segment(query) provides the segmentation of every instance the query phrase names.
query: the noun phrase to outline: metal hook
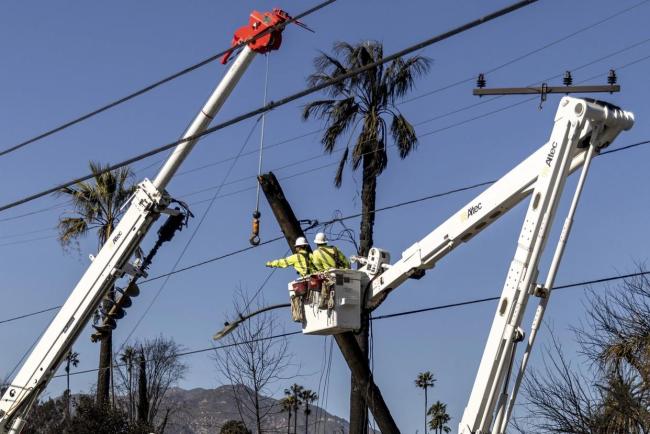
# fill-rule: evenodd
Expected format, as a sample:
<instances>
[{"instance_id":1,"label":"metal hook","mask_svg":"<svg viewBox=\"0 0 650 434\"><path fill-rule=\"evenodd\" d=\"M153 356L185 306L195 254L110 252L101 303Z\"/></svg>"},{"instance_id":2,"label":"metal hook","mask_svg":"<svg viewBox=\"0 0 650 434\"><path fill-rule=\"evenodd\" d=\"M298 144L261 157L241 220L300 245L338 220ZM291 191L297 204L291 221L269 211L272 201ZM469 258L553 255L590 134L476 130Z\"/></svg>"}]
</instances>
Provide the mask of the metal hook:
<instances>
[{"instance_id":1,"label":"metal hook","mask_svg":"<svg viewBox=\"0 0 650 434\"><path fill-rule=\"evenodd\" d=\"M256 246L260 244L259 229L260 231L260 222L259 218L261 217L261 213L258 211L253 212L252 231L249 241L250 245Z\"/></svg>"}]
</instances>

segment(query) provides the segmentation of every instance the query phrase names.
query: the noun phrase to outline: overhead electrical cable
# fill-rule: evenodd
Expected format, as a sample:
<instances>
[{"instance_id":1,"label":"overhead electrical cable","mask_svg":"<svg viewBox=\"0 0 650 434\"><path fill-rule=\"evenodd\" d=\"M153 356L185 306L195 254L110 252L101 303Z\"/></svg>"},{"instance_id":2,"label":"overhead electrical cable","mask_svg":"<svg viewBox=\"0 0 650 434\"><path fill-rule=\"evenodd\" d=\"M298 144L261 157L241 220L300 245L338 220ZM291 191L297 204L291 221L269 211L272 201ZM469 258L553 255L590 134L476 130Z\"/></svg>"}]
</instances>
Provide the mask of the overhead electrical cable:
<instances>
[{"instance_id":1,"label":"overhead electrical cable","mask_svg":"<svg viewBox=\"0 0 650 434\"><path fill-rule=\"evenodd\" d=\"M372 318L375 321L433 311L442 310L499 300L501 297L489 297L487 298L477 299L419 309L397 312L391 314L379 315ZM178 357L185 356L249 344L256 342L281 338L302 334L302 331L298 331L269 336L268 337L236 342L218 346L214 346L178 353L175 355ZM650 271L646 271L597 279L582 281L564 285L557 286L552 290L556 290L609 282L629 278L650 275ZM70 373L70 375L77 375L99 371L99 367ZM55 378L65 377L66 374L62 374L52 377ZM121 367L127 365L115 365L115 367Z\"/></svg>"},{"instance_id":2,"label":"overhead electrical cable","mask_svg":"<svg viewBox=\"0 0 650 434\"><path fill-rule=\"evenodd\" d=\"M149 85L123 97L113 101L99 108L38 135L29 139L0 151L0 156L3 156L70 127L142 95L149 92L162 85L196 70L217 60L232 51L233 47L230 47L201 61L168 76ZM270 27L256 35L240 43L239 46L244 46L277 30L282 30L288 25L293 23L335 2L337 0L326 0L303 12L283 22Z\"/></svg>"},{"instance_id":3,"label":"overhead electrical cable","mask_svg":"<svg viewBox=\"0 0 650 434\"><path fill-rule=\"evenodd\" d=\"M4 205L0 207L0 211L4 211L58 191L64 188L89 179L102 173L108 172L173 148L180 144L203 137L247 119L252 118L341 82L355 76L433 44L439 42L536 2L540 0L523 0L436 36L413 45L362 67L351 70L323 83L309 87L303 90L275 101L270 102L264 106L235 117L209 128L202 132L152 149L146 152L106 167L103 171L93 174L88 174Z\"/></svg>"},{"instance_id":4,"label":"overhead electrical cable","mask_svg":"<svg viewBox=\"0 0 650 434\"><path fill-rule=\"evenodd\" d=\"M463 120L453 124L422 134L426 136L462 125L517 106L536 99L536 97L532 97L527 99L475 117ZM414 124L416 126L473 108L479 105L501 98L501 95L493 98L488 98L473 104L468 105L418 122ZM608 58L646 43L650 42L650 38L648 38L627 46L572 69L574 71L581 69ZM64 207L68 202L39 210L1 219L0 222L12 220ZM290 138L281 141L264 147L267 149L287 143L317 133L323 130L316 130L311 132ZM228 157L228 158L187 170L178 174L181 175L212 166L230 161L236 157ZM644 56L620 66L616 67L618 71L641 62L647 60L650 56ZM319 153L319 156L310 157L294 164L296 164L318 158L323 155ZM558 74L539 81L550 80L561 76L563 74ZM257 153L257 151L250 151L240 155L243 156ZM596 75L580 82L583 82L590 80L600 75ZM234 193L251 190L247 188ZM228 193L227 196L233 195ZM288 167L286 165L281 168Z\"/></svg>"},{"instance_id":5,"label":"overhead electrical cable","mask_svg":"<svg viewBox=\"0 0 650 434\"><path fill-rule=\"evenodd\" d=\"M258 246L249 246L196 263L180 269L176 269L171 273L158 275L148 279L140 281L139 284L155 281L165 277L169 274L176 274L231 257L240 254L258 247L276 242L285 239L283 235L264 241ZM436 198L442 197L492 184L497 180L490 180L441 192L394 204L376 208L374 213L377 213L417 203ZM2 320L0 320L0 324L6 323L29 317L60 308L62 306L58 305L42 310ZM614 153L620 151L632 149L645 144L650 144L650 140L645 140L602 152L600 155ZM358 218L363 214L358 213L335 218L319 223L319 226L332 224L341 221L345 221L351 219ZM252 190L256 187L251 187L247 190Z\"/></svg>"}]
</instances>

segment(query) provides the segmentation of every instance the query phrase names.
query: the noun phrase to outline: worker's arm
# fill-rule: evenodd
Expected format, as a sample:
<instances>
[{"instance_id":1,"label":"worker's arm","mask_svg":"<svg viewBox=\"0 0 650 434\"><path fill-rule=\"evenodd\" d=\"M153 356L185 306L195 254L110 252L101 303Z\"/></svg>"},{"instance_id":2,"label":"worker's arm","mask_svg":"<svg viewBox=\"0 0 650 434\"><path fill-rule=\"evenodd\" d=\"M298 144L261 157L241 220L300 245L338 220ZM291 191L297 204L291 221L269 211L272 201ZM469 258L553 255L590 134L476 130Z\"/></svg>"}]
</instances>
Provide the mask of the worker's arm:
<instances>
[{"instance_id":1,"label":"worker's arm","mask_svg":"<svg viewBox=\"0 0 650 434\"><path fill-rule=\"evenodd\" d=\"M268 261L266 264L267 267L280 268L286 268L294 265L295 261L294 255L293 255L286 258L276 259L278 260Z\"/></svg>"}]
</instances>

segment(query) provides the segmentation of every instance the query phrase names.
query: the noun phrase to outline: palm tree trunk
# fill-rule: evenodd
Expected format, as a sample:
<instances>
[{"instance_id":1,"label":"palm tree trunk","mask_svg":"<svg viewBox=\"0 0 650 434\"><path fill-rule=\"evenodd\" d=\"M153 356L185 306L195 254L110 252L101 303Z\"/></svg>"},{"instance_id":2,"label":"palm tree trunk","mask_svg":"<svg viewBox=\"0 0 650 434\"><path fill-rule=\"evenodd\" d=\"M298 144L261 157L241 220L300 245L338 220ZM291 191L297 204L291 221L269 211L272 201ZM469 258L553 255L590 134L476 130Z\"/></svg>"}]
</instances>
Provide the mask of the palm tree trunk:
<instances>
[{"instance_id":1,"label":"palm tree trunk","mask_svg":"<svg viewBox=\"0 0 650 434\"><path fill-rule=\"evenodd\" d=\"M427 416L428 404L427 387L424 387L425 399L425 408L424 417L425 415L424 433L427 434Z\"/></svg>"},{"instance_id":2,"label":"palm tree trunk","mask_svg":"<svg viewBox=\"0 0 650 434\"><path fill-rule=\"evenodd\" d=\"M101 340L100 347L99 364L97 388L97 403L100 405L105 405L109 403L110 383L110 373L112 349L112 331L109 331L104 339Z\"/></svg>"},{"instance_id":3,"label":"palm tree trunk","mask_svg":"<svg viewBox=\"0 0 650 434\"><path fill-rule=\"evenodd\" d=\"M362 215L359 238L360 238L359 251L359 256L367 256L373 244L373 232L375 217L375 210L377 177L372 154L367 154L363 159L362 209ZM362 390L353 376L351 382L350 405L350 434L367 434L368 409L366 400L367 390ZM360 332L355 336L366 359L368 358L369 318L369 312L362 308Z\"/></svg>"},{"instance_id":4,"label":"palm tree trunk","mask_svg":"<svg viewBox=\"0 0 650 434\"><path fill-rule=\"evenodd\" d=\"M144 423L148 423L149 411L149 406L147 388L146 363L144 352L143 348L139 357L138 394L138 421Z\"/></svg>"},{"instance_id":5,"label":"palm tree trunk","mask_svg":"<svg viewBox=\"0 0 650 434\"><path fill-rule=\"evenodd\" d=\"M106 405L109 401L112 372L112 331L109 330L105 338L101 340L100 345L99 364L97 388L97 402L101 405ZM108 224L105 229L105 236L100 238L99 248L101 248L110 237L113 229L112 224ZM114 300L114 289L112 288L105 297L103 301L104 309L108 311L112 300Z\"/></svg>"},{"instance_id":6,"label":"palm tree trunk","mask_svg":"<svg viewBox=\"0 0 650 434\"><path fill-rule=\"evenodd\" d=\"M305 406L305 434L308 434L308 423L309 409L309 405L306 401Z\"/></svg>"},{"instance_id":7,"label":"palm tree trunk","mask_svg":"<svg viewBox=\"0 0 650 434\"><path fill-rule=\"evenodd\" d=\"M294 408L294 426L293 433L296 434L297 434L297 424L298 414L298 410L297 406L295 407Z\"/></svg>"},{"instance_id":8,"label":"palm tree trunk","mask_svg":"<svg viewBox=\"0 0 650 434\"><path fill-rule=\"evenodd\" d=\"M66 366L66 378L67 384L66 395L66 399L65 406L66 404L65 415L65 419L66 421L70 419L70 358L68 358Z\"/></svg>"},{"instance_id":9,"label":"palm tree trunk","mask_svg":"<svg viewBox=\"0 0 650 434\"><path fill-rule=\"evenodd\" d=\"M287 432L287 434L291 434L291 429L290 431L291 425L291 419L292 411L293 410L289 409Z\"/></svg>"}]
</instances>

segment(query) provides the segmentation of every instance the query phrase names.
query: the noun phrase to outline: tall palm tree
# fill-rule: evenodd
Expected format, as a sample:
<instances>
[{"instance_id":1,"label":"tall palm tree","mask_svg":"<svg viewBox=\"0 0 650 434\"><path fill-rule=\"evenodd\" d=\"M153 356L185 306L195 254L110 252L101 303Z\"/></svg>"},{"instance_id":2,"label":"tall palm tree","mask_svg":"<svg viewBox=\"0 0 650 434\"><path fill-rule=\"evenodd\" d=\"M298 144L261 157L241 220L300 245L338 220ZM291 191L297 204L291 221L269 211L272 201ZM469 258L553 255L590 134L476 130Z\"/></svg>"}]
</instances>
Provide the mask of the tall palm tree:
<instances>
[{"instance_id":1,"label":"tall palm tree","mask_svg":"<svg viewBox=\"0 0 650 434\"><path fill-rule=\"evenodd\" d=\"M65 368L67 385L66 394L65 392L66 400L66 412L65 414L67 420L70 416L70 403L71 399L70 382L70 367L77 367L80 361L79 358L79 354L70 350L67 355L65 360L66 360Z\"/></svg>"},{"instance_id":2,"label":"tall palm tree","mask_svg":"<svg viewBox=\"0 0 650 434\"><path fill-rule=\"evenodd\" d=\"M297 430L298 409L302 403L301 399L301 395L304 389L304 387L298 384L294 383L290 388L284 390L285 395L292 398L292 408L294 415L294 428L293 433L296 434Z\"/></svg>"},{"instance_id":3,"label":"tall palm tree","mask_svg":"<svg viewBox=\"0 0 650 434\"><path fill-rule=\"evenodd\" d=\"M133 422L134 418L135 410L134 389L133 378L133 365L136 359L137 352L135 348L129 345L125 347L120 357L120 361L126 366L127 374L128 402L128 410L127 414L128 416L129 422Z\"/></svg>"},{"instance_id":4,"label":"tall palm tree","mask_svg":"<svg viewBox=\"0 0 650 434\"><path fill-rule=\"evenodd\" d=\"M436 401L429 409L427 413L431 418L429 422L429 426L436 434L448 433L452 430L450 428L447 424L451 419L447 412L446 404L439 401Z\"/></svg>"},{"instance_id":5,"label":"tall palm tree","mask_svg":"<svg viewBox=\"0 0 650 434\"><path fill-rule=\"evenodd\" d=\"M425 426L424 430L425 434L427 434L427 422L428 400L428 388L432 388L436 381L433 374L429 371L419 373L415 381L415 386L424 390L425 407L424 417L425 415Z\"/></svg>"},{"instance_id":6,"label":"tall palm tree","mask_svg":"<svg viewBox=\"0 0 650 434\"><path fill-rule=\"evenodd\" d=\"M281 405L281 412L288 412L287 434L291 434L291 418L294 405L294 401L295 401L293 396L290 395L285 397L280 401ZM285 395L286 393L288 390L286 390Z\"/></svg>"},{"instance_id":7,"label":"tall palm tree","mask_svg":"<svg viewBox=\"0 0 650 434\"><path fill-rule=\"evenodd\" d=\"M123 212L122 207L135 190L135 185L131 184L132 173L129 168L122 168L112 171L102 173L107 167L95 162L89 162L90 168L93 175L92 181L78 183L73 187L63 188L59 193L70 197L73 208L72 215L61 217L58 222L59 242L64 248L69 246L92 231L96 230L99 249L105 243L118 223ZM97 401L101 404L109 403L109 393L112 376L110 370L112 358L112 335L110 331L101 342L100 351L97 390ZM115 295L111 290L104 302L105 309Z\"/></svg>"},{"instance_id":8,"label":"tall palm tree","mask_svg":"<svg viewBox=\"0 0 650 434\"><path fill-rule=\"evenodd\" d=\"M335 85L326 88L327 98L314 101L306 105L303 110L303 120L313 117L323 120L326 126L321 141L325 152L331 154L339 141L350 136L342 155L334 178L335 186L341 187L344 169L349 161L353 170L362 169L362 216L359 236L360 240L358 255L367 256L373 244L377 178L387 168L389 142L391 138L401 159L406 158L417 146L417 138L414 128L397 107L397 102L414 87L416 80L429 70L429 59L419 56L405 58L401 58L348 78ZM322 84L353 70L373 63L383 58L383 45L375 41L365 41L354 45L344 42L335 42L332 55L321 53L314 61L316 71L307 79L311 85ZM367 408L364 390L354 385L356 379L352 378L350 409L351 434L367 433ZM368 332L369 314L363 311L361 329L357 339L364 354L368 355ZM349 145L358 126L362 127L351 150Z\"/></svg>"},{"instance_id":9,"label":"tall palm tree","mask_svg":"<svg viewBox=\"0 0 650 434\"><path fill-rule=\"evenodd\" d=\"M305 423L305 434L308 434L308 423L309 415L311 412L310 405L318 399L318 395L310 389L305 389L301 392L300 397L304 405Z\"/></svg>"}]
</instances>

